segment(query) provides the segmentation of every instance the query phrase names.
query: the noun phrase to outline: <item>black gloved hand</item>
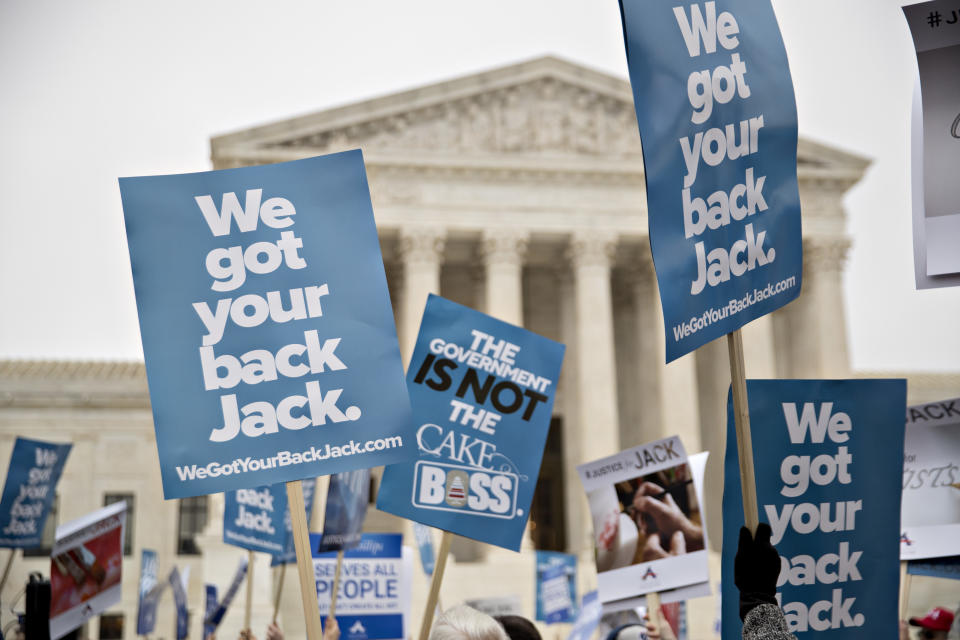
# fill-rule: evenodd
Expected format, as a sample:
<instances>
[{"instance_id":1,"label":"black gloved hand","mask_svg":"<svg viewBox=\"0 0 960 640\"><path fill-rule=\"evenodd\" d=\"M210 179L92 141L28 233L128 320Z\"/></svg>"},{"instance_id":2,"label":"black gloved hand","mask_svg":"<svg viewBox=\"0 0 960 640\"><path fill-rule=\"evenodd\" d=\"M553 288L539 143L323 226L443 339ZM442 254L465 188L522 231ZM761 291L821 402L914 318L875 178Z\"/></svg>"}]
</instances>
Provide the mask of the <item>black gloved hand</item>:
<instances>
[{"instance_id":1,"label":"black gloved hand","mask_svg":"<svg viewBox=\"0 0 960 640\"><path fill-rule=\"evenodd\" d=\"M763 603L776 604L776 586L781 567L780 555L770 542L772 531L767 523L759 523L755 536L752 536L746 527L741 527L734 569L735 583L740 593L740 620L745 620L747 613L756 606Z\"/></svg>"}]
</instances>

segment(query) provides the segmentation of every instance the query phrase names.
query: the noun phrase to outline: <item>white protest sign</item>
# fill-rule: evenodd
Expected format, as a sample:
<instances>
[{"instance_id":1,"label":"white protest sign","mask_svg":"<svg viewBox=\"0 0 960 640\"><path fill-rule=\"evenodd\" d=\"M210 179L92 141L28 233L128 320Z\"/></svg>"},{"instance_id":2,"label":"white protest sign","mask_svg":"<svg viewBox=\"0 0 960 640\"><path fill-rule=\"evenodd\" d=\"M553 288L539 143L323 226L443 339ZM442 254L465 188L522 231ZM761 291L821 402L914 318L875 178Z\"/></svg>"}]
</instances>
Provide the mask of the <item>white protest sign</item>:
<instances>
[{"instance_id":1,"label":"white protest sign","mask_svg":"<svg viewBox=\"0 0 960 640\"><path fill-rule=\"evenodd\" d=\"M701 505L703 467L698 458L697 473L677 436L629 449L609 457L579 466L578 470L589 500L593 522L600 601L606 602L708 582L705 526Z\"/></svg>"},{"instance_id":2,"label":"white protest sign","mask_svg":"<svg viewBox=\"0 0 960 640\"><path fill-rule=\"evenodd\" d=\"M960 555L960 398L951 399L908 407L906 420L901 521L900 559L905 560Z\"/></svg>"}]
</instances>

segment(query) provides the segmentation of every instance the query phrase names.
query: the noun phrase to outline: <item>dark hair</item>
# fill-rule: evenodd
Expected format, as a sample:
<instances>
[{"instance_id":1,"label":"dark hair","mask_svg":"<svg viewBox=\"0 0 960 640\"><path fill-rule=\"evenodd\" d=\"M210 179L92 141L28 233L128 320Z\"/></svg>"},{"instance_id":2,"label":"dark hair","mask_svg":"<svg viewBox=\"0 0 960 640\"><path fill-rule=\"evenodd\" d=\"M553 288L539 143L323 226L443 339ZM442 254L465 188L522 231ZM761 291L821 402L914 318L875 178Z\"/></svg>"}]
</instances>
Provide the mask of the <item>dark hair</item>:
<instances>
[{"instance_id":1,"label":"dark hair","mask_svg":"<svg viewBox=\"0 0 960 640\"><path fill-rule=\"evenodd\" d=\"M495 616L495 620L502 626L511 640L542 640L541 635L534 624L524 617L513 615L505 615L501 616Z\"/></svg>"}]
</instances>

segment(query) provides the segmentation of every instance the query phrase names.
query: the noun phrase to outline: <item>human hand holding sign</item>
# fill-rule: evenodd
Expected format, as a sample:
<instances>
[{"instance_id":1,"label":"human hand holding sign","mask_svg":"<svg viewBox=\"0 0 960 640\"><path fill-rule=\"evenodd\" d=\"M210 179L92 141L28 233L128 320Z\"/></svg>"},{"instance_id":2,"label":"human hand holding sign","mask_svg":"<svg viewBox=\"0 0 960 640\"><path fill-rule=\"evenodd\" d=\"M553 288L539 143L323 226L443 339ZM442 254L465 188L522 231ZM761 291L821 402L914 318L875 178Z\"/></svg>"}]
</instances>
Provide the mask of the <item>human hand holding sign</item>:
<instances>
[{"instance_id":1,"label":"human hand holding sign","mask_svg":"<svg viewBox=\"0 0 960 640\"><path fill-rule=\"evenodd\" d=\"M643 552L643 561L659 559L702 549L704 545L702 527L693 523L681 510L671 494L655 483L647 481L638 487L633 500L633 506L638 527L643 531L647 529L644 516L648 516L656 530L649 530Z\"/></svg>"}]
</instances>

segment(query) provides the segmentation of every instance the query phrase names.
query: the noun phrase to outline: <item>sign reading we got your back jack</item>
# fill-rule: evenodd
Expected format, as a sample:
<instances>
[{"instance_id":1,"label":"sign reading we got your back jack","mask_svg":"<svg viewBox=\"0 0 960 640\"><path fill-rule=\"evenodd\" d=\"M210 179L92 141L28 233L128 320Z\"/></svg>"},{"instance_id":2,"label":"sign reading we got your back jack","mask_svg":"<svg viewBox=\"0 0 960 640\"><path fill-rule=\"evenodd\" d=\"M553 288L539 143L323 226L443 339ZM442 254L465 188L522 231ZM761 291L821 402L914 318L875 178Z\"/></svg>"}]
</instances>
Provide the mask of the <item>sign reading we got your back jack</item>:
<instances>
[{"instance_id":1,"label":"sign reading we got your back jack","mask_svg":"<svg viewBox=\"0 0 960 640\"><path fill-rule=\"evenodd\" d=\"M800 207L796 170L797 118L791 76L779 29L769 0L721 0L701 2L663 2L656 0L620 0L629 71L643 147L650 240L664 314L667 363L784 305L800 295L802 261Z\"/></svg>"},{"instance_id":2,"label":"sign reading we got your back jack","mask_svg":"<svg viewBox=\"0 0 960 640\"><path fill-rule=\"evenodd\" d=\"M899 536L906 380L855 380L769 380L747 381L760 520L770 523L773 543L782 559L776 595L791 632L800 639L896 638L899 588ZM734 581L734 561L743 514L733 408L728 396L728 422L723 503L722 596L722 639L733 640L741 637L737 590Z\"/></svg>"},{"instance_id":3,"label":"sign reading we got your back jack","mask_svg":"<svg viewBox=\"0 0 960 640\"><path fill-rule=\"evenodd\" d=\"M420 457L411 462L392 465L385 468L376 508L424 524L513 550L519 550L537 481L565 346L556 342L435 295L429 295L407 377Z\"/></svg>"},{"instance_id":4,"label":"sign reading we got your back jack","mask_svg":"<svg viewBox=\"0 0 960 640\"><path fill-rule=\"evenodd\" d=\"M119 179L165 495L169 499L260 486L395 462L414 456L414 434L396 334L361 153L357 150L280 164L189 174Z\"/></svg>"}]
</instances>

